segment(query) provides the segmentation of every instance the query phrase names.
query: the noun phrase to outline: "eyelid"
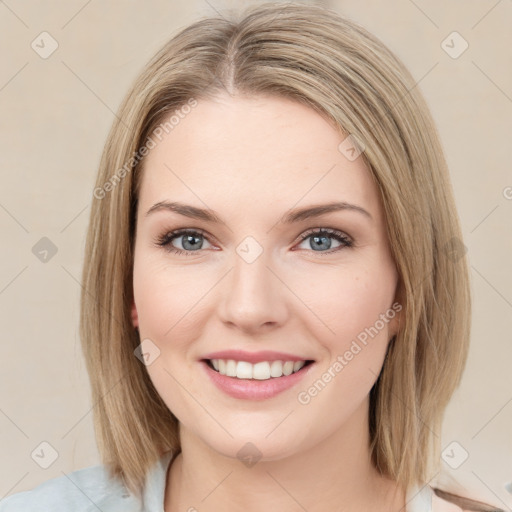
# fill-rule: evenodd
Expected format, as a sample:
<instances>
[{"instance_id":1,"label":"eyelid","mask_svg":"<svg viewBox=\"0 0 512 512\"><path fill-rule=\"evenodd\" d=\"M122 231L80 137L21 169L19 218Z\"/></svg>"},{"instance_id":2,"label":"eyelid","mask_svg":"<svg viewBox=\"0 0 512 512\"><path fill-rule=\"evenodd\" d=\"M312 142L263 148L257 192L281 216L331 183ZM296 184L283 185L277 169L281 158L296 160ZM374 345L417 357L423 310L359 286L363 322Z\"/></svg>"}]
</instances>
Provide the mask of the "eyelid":
<instances>
[{"instance_id":1,"label":"eyelid","mask_svg":"<svg viewBox=\"0 0 512 512\"><path fill-rule=\"evenodd\" d=\"M157 247L162 248L170 253L181 255L191 255L195 252L199 254L202 252L202 248L196 251L181 249L174 247L171 243L176 239L187 234L199 236L207 240L208 243L212 244L211 238L216 239L201 228L195 228L187 227L167 230L161 235L157 236L154 242ZM344 231L338 229L326 227L314 227L302 232L293 242L294 246L293 250L298 250L294 247L313 235L326 235L337 240L342 245L326 251L311 251L320 256L325 255L331 255L345 249L354 247L354 239Z\"/></svg>"},{"instance_id":2,"label":"eyelid","mask_svg":"<svg viewBox=\"0 0 512 512\"><path fill-rule=\"evenodd\" d=\"M317 227L308 229L300 234L297 241L302 241L309 237L310 235L315 234L319 232L331 235L341 236L347 239L347 241L354 242L353 238L349 235L345 231L333 228L323 227Z\"/></svg>"},{"instance_id":3,"label":"eyelid","mask_svg":"<svg viewBox=\"0 0 512 512\"><path fill-rule=\"evenodd\" d=\"M170 245L172 241L184 235L189 234L201 236L209 242L207 243L213 244L212 240L211 242L212 237L215 241L215 238L204 230L205 229L190 227L192 228L187 227L185 228L180 228L165 230L159 235L157 235L153 242L158 246Z\"/></svg>"}]
</instances>

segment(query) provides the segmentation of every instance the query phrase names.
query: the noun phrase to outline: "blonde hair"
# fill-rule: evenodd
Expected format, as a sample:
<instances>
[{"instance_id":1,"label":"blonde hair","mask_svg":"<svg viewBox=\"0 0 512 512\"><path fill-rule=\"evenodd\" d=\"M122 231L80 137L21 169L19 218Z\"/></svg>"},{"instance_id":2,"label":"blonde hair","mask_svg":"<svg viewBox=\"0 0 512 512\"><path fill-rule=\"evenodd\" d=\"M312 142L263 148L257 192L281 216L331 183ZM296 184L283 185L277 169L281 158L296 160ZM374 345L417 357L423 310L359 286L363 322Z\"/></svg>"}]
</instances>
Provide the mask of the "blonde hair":
<instances>
[{"instance_id":1,"label":"blonde hair","mask_svg":"<svg viewBox=\"0 0 512 512\"><path fill-rule=\"evenodd\" d=\"M391 340L381 374L370 393L371 458L377 469L405 487L428 480L439 466L441 425L444 411L462 376L468 352L470 317L469 273L445 158L431 115L412 76L400 61L372 34L334 12L314 5L265 3L239 14L239 19L204 18L181 30L149 62L122 103L107 140L99 168L87 236L81 303L80 333L91 382L95 429L100 454L111 475L122 479L133 493L140 495L148 469L165 451L180 452L178 421L155 390L143 364L133 355L141 340L131 321L134 234L138 195L144 163L144 146L157 126L174 111L192 100L211 98L224 91L249 95L268 94L292 99L313 108L346 135L350 134L365 145L362 155L381 193L391 250L399 273L398 295L404 315L399 333Z\"/></svg>"}]
</instances>

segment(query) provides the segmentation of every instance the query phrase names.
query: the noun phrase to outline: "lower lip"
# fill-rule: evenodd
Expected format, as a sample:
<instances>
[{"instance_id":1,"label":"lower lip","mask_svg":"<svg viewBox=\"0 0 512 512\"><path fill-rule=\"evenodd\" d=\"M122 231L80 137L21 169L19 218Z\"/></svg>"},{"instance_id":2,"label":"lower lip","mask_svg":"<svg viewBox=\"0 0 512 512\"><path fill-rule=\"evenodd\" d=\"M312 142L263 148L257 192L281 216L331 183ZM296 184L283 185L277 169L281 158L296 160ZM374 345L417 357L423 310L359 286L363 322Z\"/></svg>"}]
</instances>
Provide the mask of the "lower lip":
<instances>
[{"instance_id":1,"label":"lower lip","mask_svg":"<svg viewBox=\"0 0 512 512\"><path fill-rule=\"evenodd\" d=\"M310 363L297 372L289 375L265 380L245 379L240 379L223 375L211 368L206 361L201 361L201 364L212 381L221 391L234 398L250 400L262 400L271 398L293 387L307 375L315 363Z\"/></svg>"}]
</instances>

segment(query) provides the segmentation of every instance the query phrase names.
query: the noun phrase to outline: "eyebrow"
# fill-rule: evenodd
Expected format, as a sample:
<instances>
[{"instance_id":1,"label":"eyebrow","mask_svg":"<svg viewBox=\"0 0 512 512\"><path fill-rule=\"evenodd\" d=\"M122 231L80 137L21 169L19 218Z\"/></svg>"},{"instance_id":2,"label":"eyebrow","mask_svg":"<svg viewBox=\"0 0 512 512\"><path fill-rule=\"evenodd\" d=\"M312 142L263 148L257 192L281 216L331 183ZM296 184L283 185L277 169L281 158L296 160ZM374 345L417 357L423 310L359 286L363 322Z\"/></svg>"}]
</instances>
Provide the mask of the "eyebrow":
<instances>
[{"instance_id":1,"label":"eyebrow","mask_svg":"<svg viewBox=\"0 0 512 512\"><path fill-rule=\"evenodd\" d=\"M307 207L290 210L285 213L280 223L289 224L300 222L311 218L315 218L332 212L345 210L359 212L369 219L373 219L370 213L360 206L342 201L319 205L315 205ZM208 222L226 226L226 222L219 217L213 210L200 208L178 202L161 201L153 205L146 213L146 217L151 214L161 210L174 212L183 216Z\"/></svg>"}]
</instances>

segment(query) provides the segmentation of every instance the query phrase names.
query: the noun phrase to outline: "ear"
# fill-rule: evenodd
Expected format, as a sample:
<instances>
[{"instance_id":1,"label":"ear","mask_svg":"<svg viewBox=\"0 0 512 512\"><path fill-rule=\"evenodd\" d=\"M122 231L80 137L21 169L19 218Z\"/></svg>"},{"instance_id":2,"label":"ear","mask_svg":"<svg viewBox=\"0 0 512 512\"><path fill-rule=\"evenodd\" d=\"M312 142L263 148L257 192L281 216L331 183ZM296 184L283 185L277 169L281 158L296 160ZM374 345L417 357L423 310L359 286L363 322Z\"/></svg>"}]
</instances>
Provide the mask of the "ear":
<instances>
[{"instance_id":1,"label":"ear","mask_svg":"<svg viewBox=\"0 0 512 512\"><path fill-rule=\"evenodd\" d=\"M389 339L393 338L400 331L400 327L402 324L402 320L403 308L402 304L395 301L392 306L388 313L390 315L394 313L394 317L389 320L388 327Z\"/></svg>"},{"instance_id":2,"label":"ear","mask_svg":"<svg viewBox=\"0 0 512 512\"><path fill-rule=\"evenodd\" d=\"M132 302L132 307L131 311L132 323L135 328L139 328L138 315L135 304L136 303Z\"/></svg>"},{"instance_id":3,"label":"ear","mask_svg":"<svg viewBox=\"0 0 512 512\"><path fill-rule=\"evenodd\" d=\"M394 316L389 320L388 329L390 339L396 335L402 329L405 312L404 304L402 299L403 293L401 289L402 288L398 288L395 294L395 297L392 305L390 309L389 314L394 314Z\"/></svg>"}]
</instances>

